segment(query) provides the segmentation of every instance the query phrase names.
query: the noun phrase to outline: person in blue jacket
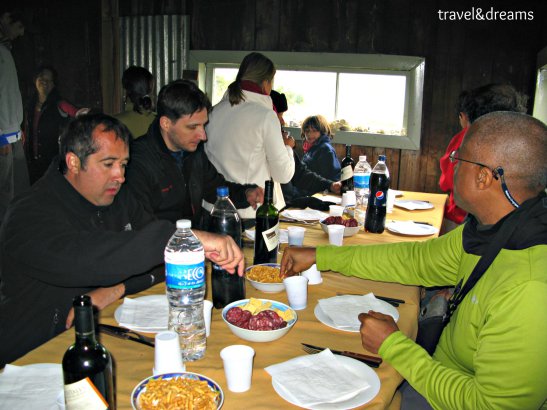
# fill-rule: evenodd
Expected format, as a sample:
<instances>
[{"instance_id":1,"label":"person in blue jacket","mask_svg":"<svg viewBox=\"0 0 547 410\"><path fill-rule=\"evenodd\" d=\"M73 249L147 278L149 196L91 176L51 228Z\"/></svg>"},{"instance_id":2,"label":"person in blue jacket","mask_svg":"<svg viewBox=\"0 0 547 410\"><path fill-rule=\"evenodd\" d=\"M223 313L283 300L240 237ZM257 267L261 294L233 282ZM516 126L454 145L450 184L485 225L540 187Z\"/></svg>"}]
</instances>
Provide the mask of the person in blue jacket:
<instances>
[{"instance_id":1,"label":"person in blue jacket","mask_svg":"<svg viewBox=\"0 0 547 410\"><path fill-rule=\"evenodd\" d=\"M304 141L303 146L304 154L302 161L309 169L327 179L335 181L340 181L341 166L336 154L335 148L330 144L333 137L329 124L326 119L320 115L315 115L306 118L302 124L301 130L301 136Z\"/></svg>"}]
</instances>

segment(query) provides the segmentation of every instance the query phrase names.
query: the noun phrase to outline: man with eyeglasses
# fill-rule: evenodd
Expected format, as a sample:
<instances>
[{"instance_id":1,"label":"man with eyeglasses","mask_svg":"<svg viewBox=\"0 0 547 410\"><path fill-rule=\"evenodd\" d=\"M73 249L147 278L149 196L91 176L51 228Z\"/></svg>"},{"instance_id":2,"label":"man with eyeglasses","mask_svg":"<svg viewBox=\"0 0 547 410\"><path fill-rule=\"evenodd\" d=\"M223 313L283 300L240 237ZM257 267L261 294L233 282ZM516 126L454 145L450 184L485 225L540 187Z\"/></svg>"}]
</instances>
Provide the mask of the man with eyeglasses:
<instances>
[{"instance_id":1,"label":"man with eyeglasses","mask_svg":"<svg viewBox=\"0 0 547 410\"><path fill-rule=\"evenodd\" d=\"M494 112L478 118L470 127L458 152L452 153L451 158L455 161L454 196L457 205L471 214L467 222L444 236L425 242L408 242L395 244L343 247L289 248L284 252L281 265L282 275L293 275L316 263L318 269L338 271L345 275L411 285L434 286L456 286L455 301L479 262L489 254L495 255L480 278L456 306L432 355L400 331L390 316L371 311L360 313L362 345L370 352L377 353L406 379L402 393L402 409L480 409L491 408L532 409L545 408L547 401L545 378L547 371L547 328L545 321L547 306L547 126L538 120L524 114L512 112ZM493 253L493 243L498 245L499 253Z\"/></svg>"}]
</instances>

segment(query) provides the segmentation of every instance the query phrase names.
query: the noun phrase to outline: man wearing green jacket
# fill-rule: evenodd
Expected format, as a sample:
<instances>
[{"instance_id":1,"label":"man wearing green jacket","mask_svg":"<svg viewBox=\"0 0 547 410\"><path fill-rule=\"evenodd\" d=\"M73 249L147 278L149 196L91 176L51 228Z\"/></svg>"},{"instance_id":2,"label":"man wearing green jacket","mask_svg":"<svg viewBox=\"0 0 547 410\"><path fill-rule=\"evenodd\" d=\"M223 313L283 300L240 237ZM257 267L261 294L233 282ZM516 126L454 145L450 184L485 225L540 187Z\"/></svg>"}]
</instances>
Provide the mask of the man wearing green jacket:
<instances>
[{"instance_id":1,"label":"man wearing green jacket","mask_svg":"<svg viewBox=\"0 0 547 410\"><path fill-rule=\"evenodd\" d=\"M470 221L444 236L424 242L409 242L396 244L346 247L290 248L285 250L281 265L282 274L292 275L304 270L316 262L318 269L338 271L344 275L423 286L454 286L461 280L466 281L500 227L517 217L522 221L482 277L460 303L442 334L433 356L402 333L390 316L371 311L360 314L362 344L369 351L379 354L402 375L413 389L434 409L530 409L547 408L547 327L544 322L547 309L547 201L545 190L547 183L547 127L538 120L520 113L494 112L479 118L470 128L460 149L451 156L455 162L454 193L457 205L472 215ZM413 407L405 407L405 392L403 396L403 409Z\"/></svg>"}]
</instances>

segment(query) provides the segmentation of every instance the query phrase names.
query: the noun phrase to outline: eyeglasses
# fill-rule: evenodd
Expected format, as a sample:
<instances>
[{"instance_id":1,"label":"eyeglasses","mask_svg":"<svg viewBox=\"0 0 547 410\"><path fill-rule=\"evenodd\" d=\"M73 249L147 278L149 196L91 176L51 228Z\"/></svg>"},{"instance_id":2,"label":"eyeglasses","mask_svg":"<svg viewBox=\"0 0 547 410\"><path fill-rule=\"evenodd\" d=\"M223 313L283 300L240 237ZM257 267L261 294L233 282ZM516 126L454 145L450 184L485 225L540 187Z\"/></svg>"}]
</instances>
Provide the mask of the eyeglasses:
<instances>
[{"instance_id":1,"label":"eyeglasses","mask_svg":"<svg viewBox=\"0 0 547 410\"><path fill-rule=\"evenodd\" d=\"M451 163L455 163L458 161L465 162L480 166L488 169L492 172L492 176L497 180L501 179L501 186L504 194L508 200L515 208L519 208L519 204L510 193L504 178L504 169L500 166L492 168L482 163L468 160L457 157L457 150L450 152L449 159Z\"/></svg>"}]
</instances>

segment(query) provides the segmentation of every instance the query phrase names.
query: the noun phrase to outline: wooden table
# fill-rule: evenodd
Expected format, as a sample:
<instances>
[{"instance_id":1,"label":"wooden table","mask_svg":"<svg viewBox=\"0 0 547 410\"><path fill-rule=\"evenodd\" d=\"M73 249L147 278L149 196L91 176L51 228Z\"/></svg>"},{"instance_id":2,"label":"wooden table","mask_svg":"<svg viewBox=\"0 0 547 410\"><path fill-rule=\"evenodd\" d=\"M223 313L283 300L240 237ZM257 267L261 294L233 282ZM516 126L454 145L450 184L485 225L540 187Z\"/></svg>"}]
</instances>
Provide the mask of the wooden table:
<instances>
[{"instance_id":1,"label":"wooden table","mask_svg":"<svg viewBox=\"0 0 547 410\"><path fill-rule=\"evenodd\" d=\"M332 272L322 272L323 284L309 287L308 306L305 310L298 311L298 321L287 335L276 341L268 343L251 343L238 338L232 334L222 319L220 310L213 309L210 337L207 340L207 349L205 358L196 362L187 363L187 370L203 374L218 382L226 394L223 409L275 409L296 408L277 395L272 387L271 378L264 368L272 364L279 363L303 354L300 343L304 342L342 350L363 351L358 333L343 332L323 325L315 317L313 311L319 299L335 296L336 292L365 293L372 291L378 294L406 300L405 304L399 306L400 319L398 323L401 330L411 338L416 338L419 303L419 287L370 281L348 277ZM112 354L115 361L118 409L131 409L130 396L132 389L144 378L152 374L154 352L152 348L136 343L102 335L102 342ZM228 390L219 353L222 348L232 344L244 344L252 346L256 351L251 389L244 393L233 393ZM396 207L387 219L402 220L412 219L429 222L440 229L446 195L407 192L403 199L418 199L430 201L435 207L431 210L410 212ZM14 362L15 366L35 363L60 363L67 347L74 341L74 331L70 330L60 335ZM402 381L401 377L388 363L384 363L376 370L381 382L380 392L365 408L384 409L391 406L397 387ZM361 232L350 238L345 238L345 244L388 243L412 240L426 240L432 237L413 237L396 235L386 231L382 234L372 234ZM304 245L315 245L328 244L328 238L318 225L306 225L307 230ZM275 299L287 304L286 293L264 294L247 285L247 296ZM100 312L100 323L117 324L114 318L114 311L123 301L119 301ZM163 283L131 297L165 293L165 287ZM252 262L252 249L245 248L247 265ZM209 288L206 297L211 300Z\"/></svg>"}]
</instances>

